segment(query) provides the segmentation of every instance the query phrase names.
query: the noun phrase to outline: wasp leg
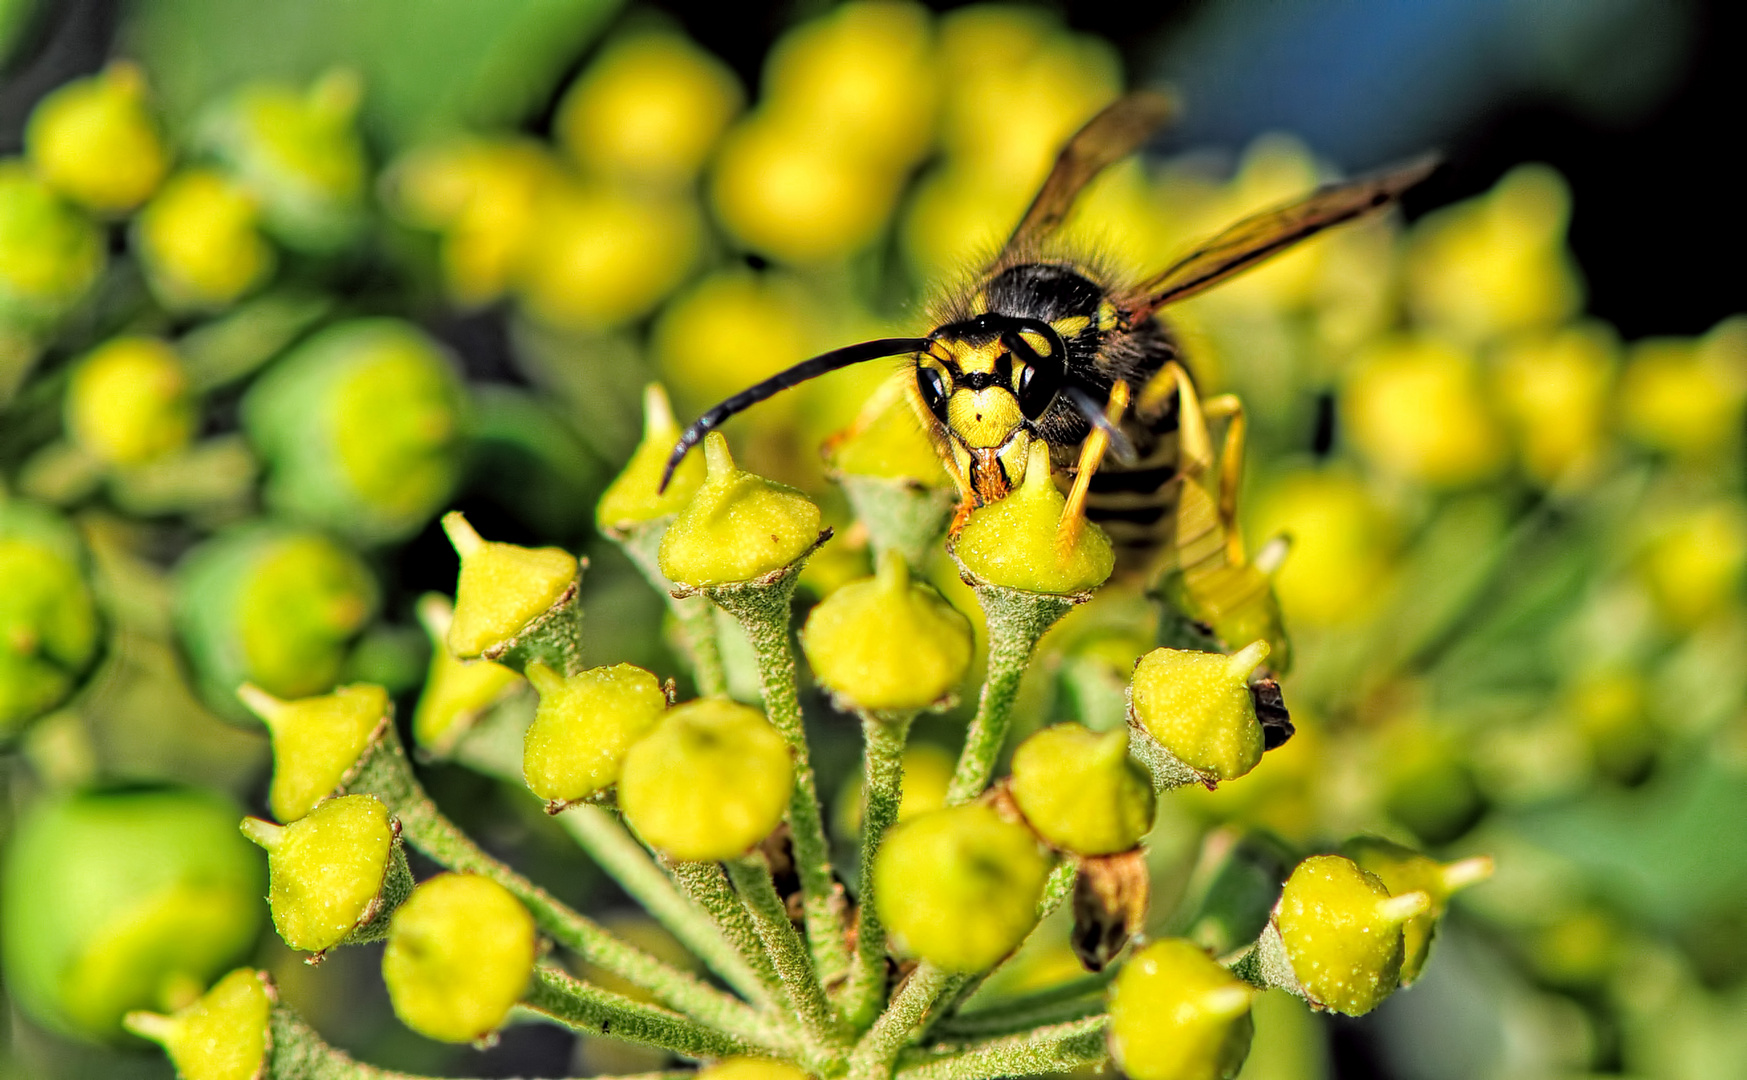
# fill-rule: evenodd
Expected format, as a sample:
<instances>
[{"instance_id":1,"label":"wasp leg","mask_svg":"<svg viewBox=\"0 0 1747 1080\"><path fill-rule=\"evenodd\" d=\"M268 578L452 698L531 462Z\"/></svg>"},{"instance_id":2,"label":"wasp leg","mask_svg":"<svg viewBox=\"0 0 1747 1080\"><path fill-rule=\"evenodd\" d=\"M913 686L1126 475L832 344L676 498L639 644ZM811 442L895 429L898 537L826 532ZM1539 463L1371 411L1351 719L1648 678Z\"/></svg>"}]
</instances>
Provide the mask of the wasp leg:
<instances>
[{"instance_id":1,"label":"wasp leg","mask_svg":"<svg viewBox=\"0 0 1747 1080\"><path fill-rule=\"evenodd\" d=\"M1243 469L1247 421L1242 403L1234 394L1223 394L1207 400L1201 405L1204 419L1229 419L1220 456L1219 518L1225 533L1228 564L1241 567L1246 561L1242 537L1237 525L1237 505Z\"/></svg>"},{"instance_id":2,"label":"wasp leg","mask_svg":"<svg viewBox=\"0 0 1747 1080\"><path fill-rule=\"evenodd\" d=\"M1070 491L1058 526L1057 547L1059 554L1070 551L1078 539L1084 525L1086 503L1091 481L1101 463L1110 443L1110 436L1102 426L1095 426L1087 436L1082 446L1075 479ZM1118 380L1112 385L1105 414L1113 429L1120 423L1130 401L1130 388L1125 381Z\"/></svg>"},{"instance_id":3,"label":"wasp leg","mask_svg":"<svg viewBox=\"0 0 1747 1080\"><path fill-rule=\"evenodd\" d=\"M1174 393L1179 399L1178 439L1179 475L1185 478L1199 478L1213 467L1215 460L1212 441L1206 423L1206 417L1196 389L1186 370L1177 361L1169 361L1151 377L1135 399L1136 413L1143 417L1156 416Z\"/></svg>"}]
</instances>

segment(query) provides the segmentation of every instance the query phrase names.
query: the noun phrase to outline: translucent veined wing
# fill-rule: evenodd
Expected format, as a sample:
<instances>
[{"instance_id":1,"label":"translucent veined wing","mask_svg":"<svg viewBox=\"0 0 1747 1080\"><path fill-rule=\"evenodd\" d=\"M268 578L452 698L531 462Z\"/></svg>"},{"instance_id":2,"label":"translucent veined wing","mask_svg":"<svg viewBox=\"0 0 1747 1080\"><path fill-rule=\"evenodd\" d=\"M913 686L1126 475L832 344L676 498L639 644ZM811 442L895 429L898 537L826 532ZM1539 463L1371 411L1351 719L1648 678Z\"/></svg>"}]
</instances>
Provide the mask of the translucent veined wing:
<instances>
[{"instance_id":1,"label":"translucent veined wing","mask_svg":"<svg viewBox=\"0 0 1747 1080\"><path fill-rule=\"evenodd\" d=\"M1300 201L1265 211L1240 220L1179 261L1136 288L1135 299L1124 307L1131 320L1142 318L1165 305L1193 296L1331 227L1361 218L1382 210L1431 173L1439 162L1435 156L1426 156L1406 166L1367 178L1324 186Z\"/></svg>"}]
</instances>

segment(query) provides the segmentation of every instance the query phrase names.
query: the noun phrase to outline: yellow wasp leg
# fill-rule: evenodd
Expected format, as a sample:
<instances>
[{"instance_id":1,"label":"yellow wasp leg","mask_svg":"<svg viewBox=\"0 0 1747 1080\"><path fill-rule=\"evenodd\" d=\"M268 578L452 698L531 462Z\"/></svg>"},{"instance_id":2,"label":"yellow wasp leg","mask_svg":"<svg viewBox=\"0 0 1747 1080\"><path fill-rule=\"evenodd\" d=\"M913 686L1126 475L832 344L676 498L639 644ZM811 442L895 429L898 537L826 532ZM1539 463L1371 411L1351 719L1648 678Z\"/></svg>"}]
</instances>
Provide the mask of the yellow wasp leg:
<instances>
[{"instance_id":1,"label":"yellow wasp leg","mask_svg":"<svg viewBox=\"0 0 1747 1080\"><path fill-rule=\"evenodd\" d=\"M1213 446L1197 391L1186 370L1177 361L1169 361L1151 378L1136 399L1136 412L1143 416L1156 415L1174 393L1179 398L1179 429L1178 438L1179 470L1182 475L1198 477L1206 473L1214 464Z\"/></svg>"},{"instance_id":2,"label":"yellow wasp leg","mask_svg":"<svg viewBox=\"0 0 1747 1080\"><path fill-rule=\"evenodd\" d=\"M1246 559L1242 537L1237 524L1237 504L1245 451L1246 419L1242 403L1234 394L1223 394L1203 402L1202 411L1206 419L1229 418L1220 458L1219 518L1225 534L1228 565L1244 566Z\"/></svg>"},{"instance_id":3,"label":"yellow wasp leg","mask_svg":"<svg viewBox=\"0 0 1747 1080\"><path fill-rule=\"evenodd\" d=\"M1109 444L1109 436L1102 427L1094 427L1083 443L1075 479L1068 495L1058 527L1057 544L1058 553L1065 555L1077 542L1085 520L1085 506L1091 481L1102 461ZM1106 415L1112 428L1118 425L1127 409L1130 398L1130 388L1125 381L1118 380L1113 384L1109 396Z\"/></svg>"}]
</instances>

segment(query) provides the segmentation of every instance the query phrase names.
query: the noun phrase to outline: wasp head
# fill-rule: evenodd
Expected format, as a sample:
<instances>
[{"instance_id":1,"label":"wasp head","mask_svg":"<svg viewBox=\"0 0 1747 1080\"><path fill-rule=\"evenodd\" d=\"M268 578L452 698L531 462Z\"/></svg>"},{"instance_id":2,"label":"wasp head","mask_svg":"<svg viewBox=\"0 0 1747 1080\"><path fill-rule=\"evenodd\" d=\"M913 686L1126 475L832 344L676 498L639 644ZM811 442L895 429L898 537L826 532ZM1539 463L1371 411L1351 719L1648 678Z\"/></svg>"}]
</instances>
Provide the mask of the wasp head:
<instances>
[{"instance_id":1,"label":"wasp head","mask_svg":"<svg viewBox=\"0 0 1747 1080\"><path fill-rule=\"evenodd\" d=\"M989 314L938 328L918 357L916 376L921 398L946 432L956 462L981 504L1000 499L1023 480L1031 442L1037 435L1035 423L1053 403L1062 386L1066 351L1059 334L1046 323L1036 320Z\"/></svg>"}]
</instances>

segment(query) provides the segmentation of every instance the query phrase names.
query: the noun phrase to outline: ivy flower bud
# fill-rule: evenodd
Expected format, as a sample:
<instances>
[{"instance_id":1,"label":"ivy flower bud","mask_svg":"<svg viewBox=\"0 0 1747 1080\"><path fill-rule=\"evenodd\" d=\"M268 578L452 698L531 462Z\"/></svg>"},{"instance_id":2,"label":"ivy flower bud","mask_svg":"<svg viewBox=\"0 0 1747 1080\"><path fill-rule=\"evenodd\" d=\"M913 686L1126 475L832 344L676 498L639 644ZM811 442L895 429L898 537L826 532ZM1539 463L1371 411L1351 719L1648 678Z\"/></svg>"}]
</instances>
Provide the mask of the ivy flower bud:
<instances>
[{"instance_id":1,"label":"ivy flower bud","mask_svg":"<svg viewBox=\"0 0 1747 1080\"><path fill-rule=\"evenodd\" d=\"M1228 1080L1238 1074L1248 1053L1253 1033L1249 1007L1258 990L1238 979L1190 941L1174 938L1154 942L1135 954L1124 965L1109 991L1109 1048L1123 1074L1133 1080Z\"/></svg>"},{"instance_id":2,"label":"ivy flower bud","mask_svg":"<svg viewBox=\"0 0 1747 1080\"><path fill-rule=\"evenodd\" d=\"M1145 655L1137 662L1131 687L1131 716L1168 754L1195 774L1195 779L1210 785L1246 775L1260 761L1266 741L1248 685L1249 676L1270 652L1266 643L1258 640L1232 655L1160 648Z\"/></svg>"},{"instance_id":3,"label":"ivy flower bud","mask_svg":"<svg viewBox=\"0 0 1747 1080\"><path fill-rule=\"evenodd\" d=\"M123 1021L130 1032L162 1045L180 1077L190 1080L259 1080L267 1075L267 1059L271 1048L270 1021L276 994L267 973L244 967L228 973L196 1001L170 1016L147 1012L130 1012Z\"/></svg>"},{"instance_id":4,"label":"ivy flower bud","mask_svg":"<svg viewBox=\"0 0 1747 1080\"><path fill-rule=\"evenodd\" d=\"M632 527L676 515L686 506L704 482L705 465L701 456L688 454L678 465L664 492L658 490L668 457L681 434L666 393L659 383L650 383L644 393L645 421L643 437L623 471L610 483L596 507L596 526L610 535L625 535Z\"/></svg>"},{"instance_id":5,"label":"ivy flower bud","mask_svg":"<svg viewBox=\"0 0 1747 1080\"><path fill-rule=\"evenodd\" d=\"M1352 416L1353 442L1380 471L1441 488L1461 488L1492 478L1504 467L1510 443L1497 417L1475 353L1444 340L1428 337L1385 339L1366 346L1354 362L1353 374L1342 392L1341 416Z\"/></svg>"},{"instance_id":6,"label":"ivy flower bud","mask_svg":"<svg viewBox=\"0 0 1747 1080\"><path fill-rule=\"evenodd\" d=\"M502 886L479 875L443 873L420 884L394 914L382 963L383 975L395 1014L410 1028L430 1038L463 1044L485 1038L502 1025L509 1011L524 994L532 976L537 953L535 921L518 899Z\"/></svg>"},{"instance_id":7,"label":"ivy flower bud","mask_svg":"<svg viewBox=\"0 0 1747 1080\"><path fill-rule=\"evenodd\" d=\"M1027 827L1005 820L989 806L969 804L926 813L899 824L888 833L875 858L872 877L878 915L887 928L896 951L952 971L979 972L992 967L1020 944L1038 920L1037 906L1052 865Z\"/></svg>"},{"instance_id":8,"label":"ivy flower bud","mask_svg":"<svg viewBox=\"0 0 1747 1080\"><path fill-rule=\"evenodd\" d=\"M459 660L448 647L448 633L453 620L453 608L447 597L432 593L420 598L417 614L431 640L431 663L414 713L412 731L417 745L439 756L445 756L476 718L522 680L515 671L489 660Z\"/></svg>"},{"instance_id":9,"label":"ivy flower bud","mask_svg":"<svg viewBox=\"0 0 1747 1080\"><path fill-rule=\"evenodd\" d=\"M442 519L443 527L461 560L454 617L447 637L451 651L463 660L484 657L514 665L544 653L547 631L562 631L564 620L581 618L575 601L582 564L570 553L554 547L532 549L504 543L484 541L459 512L451 512ZM554 647L561 652L573 644L560 639ZM557 639L570 636L558 632Z\"/></svg>"},{"instance_id":10,"label":"ivy flower bud","mask_svg":"<svg viewBox=\"0 0 1747 1080\"><path fill-rule=\"evenodd\" d=\"M270 694L291 699L321 693L337 683L349 641L373 616L378 598L374 579L355 553L320 534L255 525L220 535L192 551L177 570L176 615L179 629L209 702L226 715L241 715L234 694L239 683L252 682Z\"/></svg>"},{"instance_id":11,"label":"ivy flower bud","mask_svg":"<svg viewBox=\"0 0 1747 1080\"><path fill-rule=\"evenodd\" d=\"M134 790L80 794L36 803L25 812L9 840L0 879L0 938L8 996L35 1019L55 1029L89 1038L114 1038L124 1013L137 1009L173 1009L189 1003L209 981L252 949L260 927L263 882L260 854L237 833L238 810L226 799L195 789Z\"/></svg>"},{"instance_id":12,"label":"ivy flower bud","mask_svg":"<svg viewBox=\"0 0 1747 1080\"><path fill-rule=\"evenodd\" d=\"M891 384L898 392L884 391L871 399L853 425L826 443L832 478L842 486L858 521L868 530L869 543L877 557L887 550L898 550L914 568L924 566L945 529L958 496L953 485L901 385Z\"/></svg>"},{"instance_id":13,"label":"ivy flower bud","mask_svg":"<svg viewBox=\"0 0 1747 1080\"><path fill-rule=\"evenodd\" d=\"M61 194L100 214L119 214L132 210L148 198L161 181L168 167L168 152L146 107L144 77L137 64L116 60L98 74L64 84L42 99L32 112L25 134L26 150L39 175Z\"/></svg>"},{"instance_id":14,"label":"ivy flower bud","mask_svg":"<svg viewBox=\"0 0 1747 1080\"><path fill-rule=\"evenodd\" d=\"M539 225L529 235L520 268L519 293L529 313L550 326L577 331L602 331L647 315L690 274L702 250L705 227L700 209L689 193L558 182L543 190L537 209Z\"/></svg>"},{"instance_id":15,"label":"ivy flower bud","mask_svg":"<svg viewBox=\"0 0 1747 1080\"><path fill-rule=\"evenodd\" d=\"M1381 838L1368 836L1354 839L1345 845L1346 852L1361 869L1376 876L1394 897L1420 891L1429 897L1430 905L1426 911L1409 919L1403 926L1403 957L1399 978L1400 986L1409 986L1418 978L1428 957L1438 925L1454 892L1486 880L1493 872L1493 860L1488 856L1478 856L1443 865L1418 852Z\"/></svg>"},{"instance_id":16,"label":"ivy flower bud","mask_svg":"<svg viewBox=\"0 0 1747 1080\"><path fill-rule=\"evenodd\" d=\"M750 1057L734 1057L720 1061L697 1072L697 1080L809 1080L809 1075L791 1064L770 1059Z\"/></svg>"},{"instance_id":17,"label":"ivy flower bud","mask_svg":"<svg viewBox=\"0 0 1747 1080\"><path fill-rule=\"evenodd\" d=\"M369 167L355 122L363 83L355 71L336 69L321 76L305 92L289 86L264 83L249 84L208 111L199 122L197 139L258 202L266 230L289 247L318 254L339 250L357 237L366 223L365 196Z\"/></svg>"},{"instance_id":18,"label":"ivy flower bud","mask_svg":"<svg viewBox=\"0 0 1747 1080\"><path fill-rule=\"evenodd\" d=\"M795 776L787 742L756 709L719 699L700 699L669 710L649 734L626 751L618 784L618 801L629 823L644 840L674 858L684 860L719 860L742 854L776 828L787 808Z\"/></svg>"},{"instance_id":19,"label":"ivy flower bud","mask_svg":"<svg viewBox=\"0 0 1747 1080\"><path fill-rule=\"evenodd\" d=\"M237 184L212 170L198 169L179 173L169 179L135 219L134 244L151 289L162 303L175 310L214 311L226 308L263 282L272 272L275 255L258 231L258 210L254 198Z\"/></svg>"},{"instance_id":20,"label":"ivy flower bud","mask_svg":"<svg viewBox=\"0 0 1747 1080\"><path fill-rule=\"evenodd\" d=\"M1025 739L1014 752L1010 791L1027 821L1051 846L1085 856L1106 855L1133 849L1151 827L1156 799L1149 775L1128 754L1129 733L1125 726L1106 732L1093 732L1078 724L1066 723L1046 728Z\"/></svg>"},{"instance_id":21,"label":"ivy flower bud","mask_svg":"<svg viewBox=\"0 0 1747 1080\"><path fill-rule=\"evenodd\" d=\"M1053 481L1048 446L1041 440L1033 440L1024 477L1018 489L999 500L974 510L951 544L951 551L966 571L988 583L1017 590L1058 595L1082 594L1104 583L1114 568L1114 551L1106 534L1095 523L1085 522L1070 550L1058 549L1058 526L1066 500Z\"/></svg>"},{"instance_id":22,"label":"ivy flower bud","mask_svg":"<svg viewBox=\"0 0 1747 1080\"><path fill-rule=\"evenodd\" d=\"M268 465L265 499L277 511L367 543L403 539L422 528L448 500L459 477L467 408L467 394L445 349L418 328L395 318L349 320L326 328L292 350L248 390L242 405L245 431Z\"/></svg>"},{"instance_id":23,"label":"ivy flower bud","mask_svg":"<svg viewBox=\"0 0 1747 1080\"><path fill-rule=\"evenodd\" d=\"M822 540L820 508L798 491L736 468L723 435L713 432L705 439L706 475L703 485L666 531L659 548L660 570L673 582L692 588L749 582L781 572L799 561Z\"/></svg>"},{"instance_id":24,"label":"ivy flower bud","mask_svg":"<svg viewBox=\"0 0 1747 1080\"><path fill-rule=\"evenodd\" d=\"M80 301L102 269L107 255L97 225L63 202L20 161L0 161L0 325L10 324L26 329L44 329Z\"/></svg>"},{"instance_id":25,"label":"ivy flower bud","mask_svg":"<svg viewBox=\"0 0 1747 1080\"><path fill-rule=\"evenodd\" d=\"M877 575L841 587L813 609L800 635L801 643L818 681L851 707L874 712L917 710L942 703L952 695L962 681L970 663L973 642L971 624L931 587L911 582L908 564L900 553L888 550L880 559Z\"/></svg>"},{"instance_id":26,"label":"ivy flower bud","mask_svg":"<svg viewBox=\"0 0 1747 1080\"><path fill-rule=\"evenodd\" d=\"M1747 574L1747 506L1738 499L1724 499L1670 516L1638 556L1636 569L1661 620L1676 630L1691 631L1723 613L1736 610L1738 591Z\"/></svg>"},{"instance_id":27,"label":"ivy flower bud","mask_svg":"<svg viewBox=\"0 0 1747 1080\"><path fill-rule=\"evenodd\" d=\"M1431 909L1431 898L1418 890L1394 897L1378 878L1342 856L1326 855L1309 857L1292 872L1271 917L1302 995L1316 1007L1356 1016L1370 1012L1398 986L1403 958L1403 924Z\"/></svg>"},{"instance_id":28,"label":"ivy flower bud","mask_svg":"<svg viewBox=\"0 0 1747 1080\"><path fill-rule=\"evenodd\" d=\"M0 591L0 739L11 735L26 723L58 705L72 692L77 678L90 666L99 646L99 622L93 597L82 571L83 547L73 529L52 512L24 501L0 501L0 581L7 583Z\"/></svg>"},{"instance_id":29,"label":"ivy flower bud","mask_svg":"<svg viewBox=\"0 0 1747 1080\"><path fill-rule=\"evenodd\" d=\"M72 441L97 460L120 466L138 465L183 449L192 438L197 417L185 369L174 348L157 338L123 336L112 339L89 353L74 367L64 403L65 426Z\"/></svg>"},{"instance_id":30,"label":"ivy flower bud","mask_svg":"<svg viewBox=\"0 0 1747 1080\"><path fill-rule=\"evenodd\" d=\"M274 774L269 793L269 807L280 822L291 823L310 813L323 798L335 791L366 749L376 731L390 716L391 704L384 688L366 684L341 687L329 695L292 701L280 700L247 682L237 690L238 697L267 725L273 746Z\"/></svg>"},{"instance_id":31,"label":"ivy flower bud","mask_svg":"<svg viewBox=\"0 0 1747 1080\"><path fill-rule=\"evenodd\" d=\"M525 669L540 698L533 721L524 736L523 775L533 793L556 804L589 797L617 782L627 750L652 729L668 706L665 695L654 675L630 664L596 668L566 677L535 661Z\"/></svg>"},{"instance_id":32,"label":"ivy flower bud","mask_svg":"<svg viewBox=\"0 0 1747 1080\"><path fill-rule=\"evenodd\" d=\"M1747 407L1747 318L1737 315L1727 317L1698 339L1654 338L1634 343L1614 397L1620 429L1638 443L1690 462L1705 462L1739 444Z\"/></svg>"},{"instance_id":33,"label":"ivy flower bud","mask_svg":"<svg viewBox=\"0 0 1747 1080\"><path fill-rule=\"evenodd\" d=\"M357 794L325 799L308 814L283 827L252 816L242 821L242 834L268 852L270 882L268 898L275 928L288 947L320 955L336 945L365 943L386 937L390 915L412 890L414 883L398 838L398 823L392 820L385 805L370 794Z\"/></svg>"}]
</instances>

